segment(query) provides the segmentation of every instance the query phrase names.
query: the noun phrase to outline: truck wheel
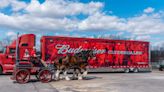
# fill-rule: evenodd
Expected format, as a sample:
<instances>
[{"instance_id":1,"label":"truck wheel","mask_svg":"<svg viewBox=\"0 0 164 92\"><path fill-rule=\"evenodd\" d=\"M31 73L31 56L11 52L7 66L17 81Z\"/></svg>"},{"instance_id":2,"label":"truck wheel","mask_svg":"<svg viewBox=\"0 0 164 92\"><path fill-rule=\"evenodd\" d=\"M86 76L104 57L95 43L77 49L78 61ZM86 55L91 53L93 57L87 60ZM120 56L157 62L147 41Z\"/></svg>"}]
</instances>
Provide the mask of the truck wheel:
<instances>
[{"instance_id":1,"label":"truck wheel","mask_svg":"<svg viewBox=\"0 0 164 92\"><path fill-rule=\"evenodd\" d=\"M134 68L133 71L135 73L139 72L138 68Z\"/></svg>"},{"instance_id":2,"label":"truck wheel","mask_svg":"<svg viewBox=\"0 0 164 92\"><path fill-rule=\"evenodd\" d=\"M125 73L129 73L130 71L130 69L129 68L125 68L124 71Z\"/></svg>"},{"instance_id":3,"label":"truck wheel","mask_svg":"<svg viewBox=\"0 0 164 92\"><path fill-rule=\"evenodd\" d=\"M0 74L4 73L3 72L3 70L1 66L0 67Z\"/></svg>"}]
</instances>

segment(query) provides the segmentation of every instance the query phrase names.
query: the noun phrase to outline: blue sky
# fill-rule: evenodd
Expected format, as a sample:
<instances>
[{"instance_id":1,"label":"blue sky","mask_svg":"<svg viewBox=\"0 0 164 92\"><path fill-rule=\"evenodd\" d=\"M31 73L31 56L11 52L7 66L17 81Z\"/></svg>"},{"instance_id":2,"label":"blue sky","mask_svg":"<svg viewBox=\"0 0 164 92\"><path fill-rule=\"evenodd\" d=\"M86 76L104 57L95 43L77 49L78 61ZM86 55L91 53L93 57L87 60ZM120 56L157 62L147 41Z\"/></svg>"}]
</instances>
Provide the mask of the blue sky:
<instances>
[{"instance_id":1,"label":"blue sky","mask_svg":"<svg viewBox=\"0 0 164 92\"><path fill-rule=\"evenodd\" d=\"M40 1L34 0L0 0L0 40L7 37L14 38L16 32L20 32L21 34L28 33L33 33L40 37L40 36L45 35L61 35L87 37L111 35L118 35L129 38L135 40L139 40L150 41L154 45L158 45L162 46L164 37L164 0L45 0L38 0Z\"/></svg>"},{"instance_id":2,"label":"blue sky","mask_svg":"<svg viewBox=\"0 0 164 92\"><path fill-rule=\"evenodd\" d=\"M152 7L155 8L156 11L161 10L163 10L164 8L164 1L162 0L92 0L95 1L100 1L100 2L102 1L105 5L104 10L113 11L114 14L121 17L128 17L136 15L142 13L144 9L148 7ZM82 2L90 2L90 0L79 0Z\"/></svg>"}]
</instances>

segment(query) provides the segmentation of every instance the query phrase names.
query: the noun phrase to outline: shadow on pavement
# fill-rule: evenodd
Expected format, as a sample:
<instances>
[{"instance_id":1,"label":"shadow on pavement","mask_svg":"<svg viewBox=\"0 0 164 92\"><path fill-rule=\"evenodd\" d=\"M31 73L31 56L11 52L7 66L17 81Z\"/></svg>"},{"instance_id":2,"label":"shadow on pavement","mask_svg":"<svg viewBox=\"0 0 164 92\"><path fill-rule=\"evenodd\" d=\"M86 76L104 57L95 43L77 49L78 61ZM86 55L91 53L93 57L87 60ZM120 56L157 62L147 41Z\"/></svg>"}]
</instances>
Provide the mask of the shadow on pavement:
<instances>
[{"instance_id":1,"label":"shadow on pavement","mask_svg":"<svg viewBox=\"0 0 164 92\"><path fill-rule=\"evenodd\" d=\"M113 72L89 72L89 74L121 74L119 73L126 74L132 74L145 73L151 73L151 71L141 71L137 73L131 72L128 73L117 71Z\"/></svg>"},{"instance_id":2,"label":"shadow on pavement","mask_svg":"<svg viewBox=\"0 0 164 92\"><path fill-rule=\"evenodd\" d=\"M90 76L86 76L88 77L84 77L83 80L89 80L98 79L102 79L102 77Z\"/></svg>"}]
</instances>

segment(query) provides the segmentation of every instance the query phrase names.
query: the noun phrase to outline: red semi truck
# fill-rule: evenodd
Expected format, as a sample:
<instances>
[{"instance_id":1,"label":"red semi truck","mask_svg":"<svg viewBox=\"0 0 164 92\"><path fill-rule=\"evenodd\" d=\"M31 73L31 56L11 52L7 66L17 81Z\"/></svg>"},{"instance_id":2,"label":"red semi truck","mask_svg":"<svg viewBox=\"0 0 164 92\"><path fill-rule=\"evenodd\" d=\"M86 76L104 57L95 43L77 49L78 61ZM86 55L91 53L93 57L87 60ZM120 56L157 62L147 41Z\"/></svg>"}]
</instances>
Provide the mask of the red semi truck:
<instances>
[{"instance_id":1,"label":"red semi truck","mask_svg":"<svg viewBox=\"0 0 164 92\"><path fill-rule=\"evenodd\" d=\"M150 55L149 42L138 41L124 40L113 40L105 39L85 38L68 37L50 36L42 36L40 42L41 44L40 49L41 55L41 59L47 62L52 61L53 61L54 57L59 56L60 56L67 53L74 54L79 52L83 50L92 50L95 55L95 57L89 59L88 62L88 67L89 71L107 71L124 70L124 72L131 72L129 71L137 72L143 70L149 70L151 69L150 64ZM13 72L13 68L15 64L16 58L16 41L14 41L8 46L6 46L5 52L0 54L0 73L6 73ZM26 50L31 51L35 45L35 38L36 38L34 34L24 34L19 37L18 44L18 51L19 59L23 59Z\"/></svg>"}]
</instances>

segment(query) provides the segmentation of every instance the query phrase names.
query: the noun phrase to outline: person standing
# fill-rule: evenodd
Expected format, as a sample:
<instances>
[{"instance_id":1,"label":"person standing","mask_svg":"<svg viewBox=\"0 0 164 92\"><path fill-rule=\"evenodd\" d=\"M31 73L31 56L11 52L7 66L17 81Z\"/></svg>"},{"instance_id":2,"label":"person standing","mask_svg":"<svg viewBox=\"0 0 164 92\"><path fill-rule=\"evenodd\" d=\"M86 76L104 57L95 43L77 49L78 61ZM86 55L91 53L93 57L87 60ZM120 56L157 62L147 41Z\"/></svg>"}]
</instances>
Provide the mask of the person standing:
<instances>
[{"instance_id":1,"label":"person standing","mask_svg":"<svg viewBox=\"0 0 164 92\"><path fill-rule=\"evenodd\" d=\"M25 49L23 57L23 60L29 60L30 56L28 49Z\"/></svg>"}]
</instances>

